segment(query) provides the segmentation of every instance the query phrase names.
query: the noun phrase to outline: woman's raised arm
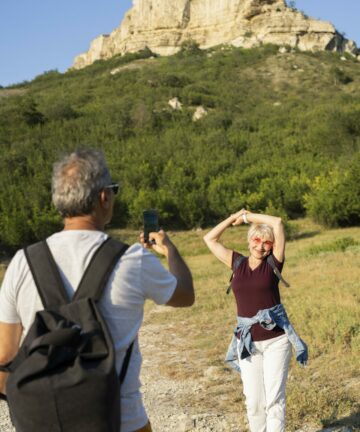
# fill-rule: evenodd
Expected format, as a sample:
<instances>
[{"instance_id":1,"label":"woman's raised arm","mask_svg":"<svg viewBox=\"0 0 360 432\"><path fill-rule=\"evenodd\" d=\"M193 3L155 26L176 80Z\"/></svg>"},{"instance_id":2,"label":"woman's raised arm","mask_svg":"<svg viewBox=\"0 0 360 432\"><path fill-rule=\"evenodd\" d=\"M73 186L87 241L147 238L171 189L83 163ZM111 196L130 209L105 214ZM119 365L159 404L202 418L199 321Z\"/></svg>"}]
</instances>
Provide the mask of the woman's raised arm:
<instances>
[{"instance_id":1,"label":"woman's raised arm","mask_svg":"<svg viewBox=\"0 0 360 432\"><path fill-rule=\"evenodd\" d=\"M220 238L225 229L232 225L241 225L244 221L242 215L248 212L243 209L238 212L231 215L226 219L218 224L203 237L206 244L212 253L221 261L226 265L231 268L232 266L232 255L233 251L227 248L220 243Z\"/></svg>"}]
</instances>

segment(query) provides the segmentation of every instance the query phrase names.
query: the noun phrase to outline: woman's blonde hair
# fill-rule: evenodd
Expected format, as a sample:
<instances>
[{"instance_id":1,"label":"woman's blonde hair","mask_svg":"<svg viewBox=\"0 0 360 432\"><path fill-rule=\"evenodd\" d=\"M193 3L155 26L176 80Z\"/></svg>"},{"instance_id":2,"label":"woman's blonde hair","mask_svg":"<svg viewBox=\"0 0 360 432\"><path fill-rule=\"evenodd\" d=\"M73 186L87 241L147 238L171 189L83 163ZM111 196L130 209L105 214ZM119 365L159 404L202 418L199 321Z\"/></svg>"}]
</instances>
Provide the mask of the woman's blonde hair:
<instances>
[{"instance_id":1,"label":"woman's blonde hair","mask_svg":"<svg viewBox=\"0 0 360 432\"><path fill-rule=\"evenodd\" d=\"M274 236L273 229L269 226L265 224L252 224L249 229L247 238L249 243L252 238L257 236L263 240L268 240L272 242L274 242Z\"/></svg>"}]
</instances>

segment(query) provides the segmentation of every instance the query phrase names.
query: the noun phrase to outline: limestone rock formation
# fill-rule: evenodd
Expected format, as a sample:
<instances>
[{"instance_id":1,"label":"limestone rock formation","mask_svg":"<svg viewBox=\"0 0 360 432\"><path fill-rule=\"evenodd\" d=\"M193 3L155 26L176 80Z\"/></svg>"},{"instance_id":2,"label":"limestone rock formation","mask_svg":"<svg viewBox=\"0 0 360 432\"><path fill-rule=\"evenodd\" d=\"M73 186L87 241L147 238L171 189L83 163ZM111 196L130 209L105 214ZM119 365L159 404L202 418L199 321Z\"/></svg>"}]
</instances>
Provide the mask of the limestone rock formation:
<instances>
[{"instance_id":1,"label":"limestone rock formation","mask_svg":"<svg viewBox=\"0 0 360 432\"><path fill-rule=\"evenodd\" d=\"M76 57L73 67L79 69L91 64L98 59L106 59L118 54L138 51L147 47L156 54L169 55L176 53L183 42L190 39L196 42L204 49L221 44L228 44L250 48L265 43L297 47L301 50L329 50L357 54L358 50L354 42L346 39L329 23L309 18L302 13L287 6L284 0L133 0L133 7L126 14L120 26L109 35L101 35L92 42L89 51Z\"/></svg>"}]
</instances>

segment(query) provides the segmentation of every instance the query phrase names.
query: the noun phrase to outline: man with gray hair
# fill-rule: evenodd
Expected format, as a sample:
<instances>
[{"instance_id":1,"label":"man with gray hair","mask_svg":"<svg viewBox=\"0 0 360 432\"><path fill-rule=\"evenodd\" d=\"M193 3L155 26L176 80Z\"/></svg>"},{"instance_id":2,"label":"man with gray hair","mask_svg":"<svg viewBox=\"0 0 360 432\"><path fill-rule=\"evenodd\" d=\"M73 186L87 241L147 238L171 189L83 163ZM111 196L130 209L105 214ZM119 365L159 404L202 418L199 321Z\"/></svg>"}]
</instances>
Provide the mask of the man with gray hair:
<instances>
[{"instance_id":1,"label":"man with gray hair","mask_svg":"<svg viewBox=\"0 0 360 432\"><path fill-rule=\"evenodd\" d=\"M141 364L141 357L137 337L143 318L145 299L151 299L158 304L164 304L176 307L186 307L194 304L194 291L191 273L174 245L166 234L162 231L150 233L151 243L134 244L128 248L115 267L99 303L100 310L107 324L114 343L117 372L121 369L127 348L135 341L126 377L121 387L121 432L150 432L151 428L141 398L139 377ZM112 216L115 196L118 191L118 184L113 183L102 153L94 150L82 150L70 154L54 165L52 184L52 196L54 205L63 218L64 226L63 230L48 237L46 241L59 269L63 283L69 298L73 296L85 271L95 252L108 238L104 231L105 225L109 223ZM27 334L37 311L44 309L23 250L19 250L12 260L6 272L0 294L0 365L4 365L13 359L18 351L21 338ZM146 249L150 248L167 258L169 271L164 268L156 257ZM5 394L6 375L0 372L0 393Z\"/></svg>"}]
</instances>

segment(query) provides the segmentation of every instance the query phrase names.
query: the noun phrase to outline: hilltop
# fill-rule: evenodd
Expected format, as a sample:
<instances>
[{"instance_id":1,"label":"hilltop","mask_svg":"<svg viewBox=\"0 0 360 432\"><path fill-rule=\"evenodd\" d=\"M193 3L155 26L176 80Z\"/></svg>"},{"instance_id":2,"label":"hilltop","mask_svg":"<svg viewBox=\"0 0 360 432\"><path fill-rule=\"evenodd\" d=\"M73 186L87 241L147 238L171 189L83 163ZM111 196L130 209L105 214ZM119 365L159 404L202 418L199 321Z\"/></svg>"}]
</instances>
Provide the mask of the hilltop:
<instances>
[{"instance_id":1,"label":"hilltop","mask_svg":"<svg viewBox=\"0 0 360 432\"><path fill-rule=\"evenodd\" d=\"M46 72L32 81L0 91L0 143L3 156L0 161L0 177L2 186L0 194L0 241L3 246L16 247L41 238L61 224L50 204L50 184L51 164L63 151L85 145L103 148L115 180L120 182L121 190L115 211L114 226L140 226L143 208L157 207L164 227L189 228L206 227L244 205L255 211L271 211L291 219L307 215L328 226L349 226L360 224L360 63L350 55L325 52L311 53L269 45L251 49L222 46L202 51L195 43L187 43L173 56L157 57L149 50L99 61L84 69L63 74L53 71Z\"/></svg>"},{"instance_id":2,"label":"hilltop","mask_svg":"<svg viewBox=\"0 0 360 432\"><path fill-rule=\"evenodd\" d=\"M223 44L239 47L249 48L271 43L280 46L286 45L305 51L317 51L325 50L351 53L356 56L359 52L354 42L348 40L330 23L314 19L293 7L288 6L285 0L136 0L125 16L120 26L108 35L101 35L92 42L89 51L76 57L73 67L79 69L92 64L96 60L112 58L114 55L140 51L146 48L159 55L171 55L179 51L183 42L192 41L198 44L200 48L206 49Z\"/></svg>"}]
</instances>

